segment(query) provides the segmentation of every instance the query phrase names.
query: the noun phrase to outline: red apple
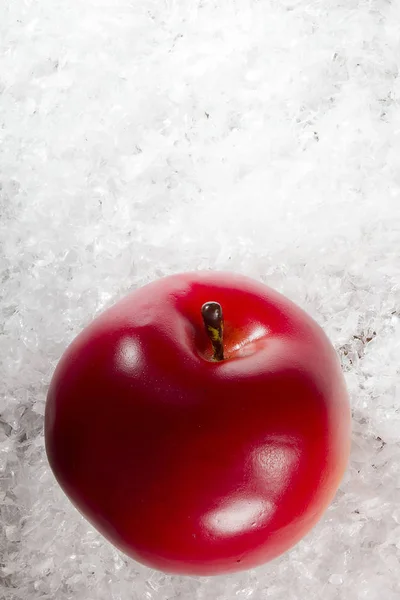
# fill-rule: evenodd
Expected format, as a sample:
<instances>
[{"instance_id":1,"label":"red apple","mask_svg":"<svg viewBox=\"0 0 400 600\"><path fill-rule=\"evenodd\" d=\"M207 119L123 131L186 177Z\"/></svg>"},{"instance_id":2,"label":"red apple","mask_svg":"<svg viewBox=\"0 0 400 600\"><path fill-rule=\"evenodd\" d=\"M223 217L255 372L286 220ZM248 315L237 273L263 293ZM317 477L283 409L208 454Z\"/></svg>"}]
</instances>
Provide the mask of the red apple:
<instances>
[{"instance_id":1,"label":"red apple","mask_svg":"<svg viewBox=\"0 0 400 600\"><path fill-rule=\"evenodd\" d=\"M303 311L280 294L248 278L235 274L203 272L167 277L137 290L101 315L75 339L62 358L51 382L46 406L45 435L48 458L59 484L82 514L112 543L136 560L163 571L185 574L219 574L256 566L282 554L302 538L318 520L334 496L347 464L350 445L350 408L342 374L336 353L321 328Z\"/></svg>"}]
</instances>

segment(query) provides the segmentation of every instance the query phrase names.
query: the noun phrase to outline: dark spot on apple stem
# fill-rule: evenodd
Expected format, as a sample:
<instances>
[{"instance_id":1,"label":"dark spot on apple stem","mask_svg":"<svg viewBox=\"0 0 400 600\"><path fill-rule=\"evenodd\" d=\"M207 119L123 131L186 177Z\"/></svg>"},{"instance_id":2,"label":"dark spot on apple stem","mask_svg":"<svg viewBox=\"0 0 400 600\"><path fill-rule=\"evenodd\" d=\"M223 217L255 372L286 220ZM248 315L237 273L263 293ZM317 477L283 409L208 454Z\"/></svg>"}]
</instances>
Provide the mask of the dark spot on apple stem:
<instances>
[{"instance_id":1,"label":"dark spot on apple stem","mask_svg":"<svg viewBox=\"0 0 400 600\"><path fill-rule=\"evenodd\" d=\"M224 325L222 308L219 303L213 301L211 302L207 302L201 307L201 312L207 334L212 344L213 352L213 360L218 361L224 360L223 337L223 331Z\"/></svg>"}]
</instances>

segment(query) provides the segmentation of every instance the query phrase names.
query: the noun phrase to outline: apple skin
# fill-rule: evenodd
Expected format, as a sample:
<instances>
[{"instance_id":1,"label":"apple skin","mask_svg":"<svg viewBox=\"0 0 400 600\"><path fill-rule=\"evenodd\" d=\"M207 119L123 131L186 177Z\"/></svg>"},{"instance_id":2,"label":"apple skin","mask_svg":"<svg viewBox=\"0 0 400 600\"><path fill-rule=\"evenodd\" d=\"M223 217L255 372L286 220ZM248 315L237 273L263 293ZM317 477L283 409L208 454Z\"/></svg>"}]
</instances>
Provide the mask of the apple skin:
<instances>
[{"instance_id":1,"label":"apple skin","mask_svg":"<svg viewBox=\"0 0 400 600\"><path fill-rule=\"evenodd\" d=\"M322 329L305 312L277 292L249 278L231 273L198 272L169 276L138 289L95 319L72 343L59 362L49 388L45 417L45 438L48 460L59 484L78 510L113 544L135 560L165 572L194 575L214 575L255 567L276 557L297 543L317 522L333 498L345 470L349 456L351 423L349 402L337 355ZM213 299L223 306L225 323L224 338L225 360L215 363L200 311L202 304Z\"/></svg>"}]
</instances>

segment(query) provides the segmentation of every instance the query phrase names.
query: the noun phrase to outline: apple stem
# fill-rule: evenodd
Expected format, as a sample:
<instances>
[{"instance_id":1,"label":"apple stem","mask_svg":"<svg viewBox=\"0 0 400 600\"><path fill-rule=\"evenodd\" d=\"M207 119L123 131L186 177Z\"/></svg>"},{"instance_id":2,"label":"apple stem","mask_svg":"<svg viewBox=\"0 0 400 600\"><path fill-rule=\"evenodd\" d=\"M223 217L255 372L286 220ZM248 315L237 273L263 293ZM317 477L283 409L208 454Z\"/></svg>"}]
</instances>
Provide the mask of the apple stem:
<instances>
[{"instance_id":1,"label":"apple stem","mask_svg":"<svg viewBox=\"0 0 400 600\"><path fill-rule=\"evenodd\" d=\"M222 308L220 304L212 301L213 302L207 302L202 306L201 311L206 331L212 344L213 352L213 360L218 361L224 360L223 333L224 325Z\"/></svg>"}]
</instances>

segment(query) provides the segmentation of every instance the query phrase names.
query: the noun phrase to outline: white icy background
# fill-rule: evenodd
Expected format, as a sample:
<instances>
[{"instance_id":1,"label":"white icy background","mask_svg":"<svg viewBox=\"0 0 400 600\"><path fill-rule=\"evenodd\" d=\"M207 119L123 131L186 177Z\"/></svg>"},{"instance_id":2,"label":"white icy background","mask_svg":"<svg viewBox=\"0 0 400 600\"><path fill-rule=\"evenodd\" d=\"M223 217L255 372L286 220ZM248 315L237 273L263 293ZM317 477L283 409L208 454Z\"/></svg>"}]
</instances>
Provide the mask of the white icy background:
<instances>
[{"instance_id":1,"label":"white icy background","mask_svg":"<svg viewBox=\"0 0 400 600\"><path fill-rule=\"evenodd\" d=\"M305 600L399 600L400 594L400 221L400 3L381 0L168 0L2 0L0 7L0 281L0 414L0 579L0 600ZM354 413L352 462L335 501L321 523L289 554L257 570L227 577L189 579L154 573L122 557L82 519L57 487L46 463L42 429L46 389L59 356L69 342L100 310L134 287L164 274L198 268L231 269L270 283L302 306L325 328L342 357Z\"/></svg>"}]
</instances>

